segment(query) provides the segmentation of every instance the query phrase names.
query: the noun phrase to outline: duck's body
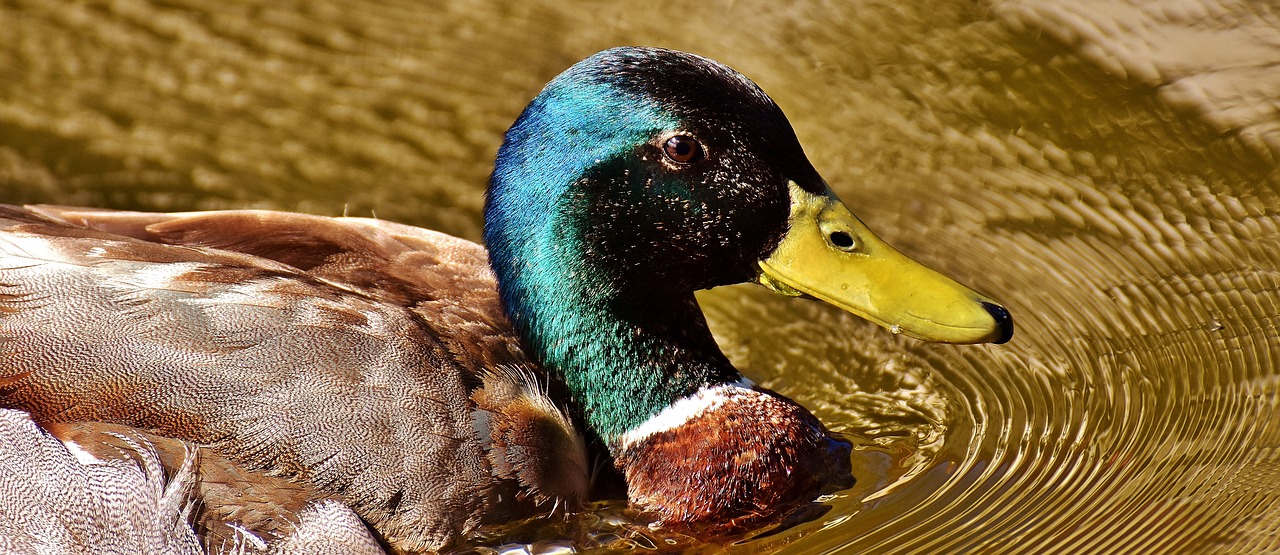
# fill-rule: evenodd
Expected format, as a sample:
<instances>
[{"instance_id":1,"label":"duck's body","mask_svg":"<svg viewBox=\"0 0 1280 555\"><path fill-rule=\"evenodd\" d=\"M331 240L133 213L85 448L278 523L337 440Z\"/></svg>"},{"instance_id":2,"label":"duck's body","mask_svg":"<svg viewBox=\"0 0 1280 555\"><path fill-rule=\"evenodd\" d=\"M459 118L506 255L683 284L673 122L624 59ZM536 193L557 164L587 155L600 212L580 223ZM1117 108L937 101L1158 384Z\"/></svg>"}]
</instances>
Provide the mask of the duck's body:
<instances>
[{"instance_id":1,"label":"duck's body","mask_svg":"<svg viewBox=\"0 0 1280 555\"><path fill-rule=\"evenodd\" d=\"M307 497L342 499L383 535L405 550L438 547L485 522L499 522L584 496L588 466L577 433L546 397L499 309L483 248L472 243L429 231L374 220L326 218L275 212L228 212L171 215L37 208L0 210L0 282L5 283L0 333L7 353L4 405L29 411L38 423L111 422L207 445L248 468L290 478L310 489ZM299 511L294 491L265 501ZM523 446L523 435L536 434L539 441ZM235 523L261 533L255 521Z\"/></svg>"},{"instance_id":2,"label":"duck's body","mask_svg":"<svg viewBox=\"0 0 1280 555\"><path fill-rule=\"evenodd\" d=\"M587 459L582 435L603 446L626 481L630 501L669 523L751 526L851 482L848 443L834 437L804 407L752 385L720 353L693 298L693 290L756 279L782 294L810 294L916 336L955 342L1003 341L1012 331L1008 314L989 300L909 262L873 237L837 200L807 161L781 111L745 77L705 58L658 49L614 49L585 60L552 81L514 124L499 154L486 207L487 256L483 247L437 233L384 222L255 211L162 215L37 207L0 210L0 336L6 349L0 404L29 411L38 423L108 421L203 445L240 468L297 484L306 503L337 498L353 509L394 550L436 549L482 525L545 510L587 495Z\"/></svg>"}]
</instances>

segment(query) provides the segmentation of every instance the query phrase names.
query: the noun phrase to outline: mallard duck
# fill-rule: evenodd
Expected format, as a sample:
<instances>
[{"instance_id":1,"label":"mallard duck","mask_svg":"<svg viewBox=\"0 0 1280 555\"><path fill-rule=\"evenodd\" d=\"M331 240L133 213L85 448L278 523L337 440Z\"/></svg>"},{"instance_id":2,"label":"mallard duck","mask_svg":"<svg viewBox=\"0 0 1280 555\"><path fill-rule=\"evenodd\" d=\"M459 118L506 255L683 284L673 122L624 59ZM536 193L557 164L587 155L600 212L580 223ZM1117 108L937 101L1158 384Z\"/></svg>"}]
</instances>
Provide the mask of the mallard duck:
<instances>
[{"instance_id":1,"label":"mallard duck","mask_svg":"<svg viewBox=\"0 0 1280 555\"><path fill-rule=\"evenodd\" d=\"M694 299L695 290L753 281L781 294L817 298L911 337L956 343L1005 342L1012 336L1012 318L998 303L908 259L881 241L846 208L809 163L781 109L750 80L724 65L692 54L653 48L614 48L586 58L552 80L517 118L499 151L485 203L484 247L443 234L378 220L253 211L156 214L41 206L0 210L0 335L5 351L0 404L24 411L86 465L125 451L95 427L117 426L109 438L132 438L133 446L180 440L169 467L188 470L202 514L197 532L227 526L265 541L290 535L301 511L338 500L361 518L386 548L406 552L441 549L484 525L570 506L588 497L594 444L624 479L629 502L670 526L751 526L777 518L825 492L851 485L850 444L829 432L807 409L744 378L719 350ZM204 453L219 470L202 474L191 453ZM235 495L246 487L264 490L260 495Z\"/></svg>"}]
</instances>

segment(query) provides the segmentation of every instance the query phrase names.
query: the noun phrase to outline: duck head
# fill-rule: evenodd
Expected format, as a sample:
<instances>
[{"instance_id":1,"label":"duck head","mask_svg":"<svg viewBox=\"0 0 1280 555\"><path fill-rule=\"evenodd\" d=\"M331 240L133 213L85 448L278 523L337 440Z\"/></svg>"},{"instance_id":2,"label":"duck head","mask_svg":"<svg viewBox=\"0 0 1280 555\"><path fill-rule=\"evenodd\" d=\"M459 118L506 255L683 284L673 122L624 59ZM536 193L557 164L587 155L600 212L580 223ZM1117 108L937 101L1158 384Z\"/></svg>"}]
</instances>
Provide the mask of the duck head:
<instances>
[{"instance_id":1,"label":"duck head","mask_svg":"<svg viewBox=\"0 0 1280 555\"><path fill-rule=\"evenodd\" d=\"M785 115L753 82L724 65L687 53L651 48L616 48L588 57L552 80L507 131L487 194L485 236L504 308L534 357L566 385L592 433L606 444L627 481L630 499L665 520L694 523L743 522L772 517L827 490L851 485L848 443L834 437L804 408L745 379L719 351L693 298L694 290L754 280L783 295L815 297L899 332L923 339L956 343L1004 342L1012 335L1012 318L997 303L903 256L872 234L834 194L807 159Z\"/></svg>"}]
</instances>

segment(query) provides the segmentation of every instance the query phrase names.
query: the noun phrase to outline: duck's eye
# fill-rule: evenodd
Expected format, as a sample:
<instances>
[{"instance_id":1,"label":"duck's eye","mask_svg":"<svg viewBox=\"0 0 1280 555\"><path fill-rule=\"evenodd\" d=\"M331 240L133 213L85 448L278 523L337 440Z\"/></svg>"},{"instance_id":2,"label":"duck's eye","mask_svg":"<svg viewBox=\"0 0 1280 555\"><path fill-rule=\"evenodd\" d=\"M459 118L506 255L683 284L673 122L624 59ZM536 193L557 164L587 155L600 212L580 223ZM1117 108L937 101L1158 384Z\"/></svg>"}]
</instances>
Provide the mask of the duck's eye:
<instances>
[{"instance_id":1,"label":"duck's eye","mask_svg":"<svg viewBox=\"0 0 1280 555\"><path fill-rule=\"evenodd\" d=\"M697 139L686 135L676 135L669 138L664 144L664 152L669 159L679 164L688 164L700 159L703 155L703 150L701 145Z\"/></svg>"}]
</instances>

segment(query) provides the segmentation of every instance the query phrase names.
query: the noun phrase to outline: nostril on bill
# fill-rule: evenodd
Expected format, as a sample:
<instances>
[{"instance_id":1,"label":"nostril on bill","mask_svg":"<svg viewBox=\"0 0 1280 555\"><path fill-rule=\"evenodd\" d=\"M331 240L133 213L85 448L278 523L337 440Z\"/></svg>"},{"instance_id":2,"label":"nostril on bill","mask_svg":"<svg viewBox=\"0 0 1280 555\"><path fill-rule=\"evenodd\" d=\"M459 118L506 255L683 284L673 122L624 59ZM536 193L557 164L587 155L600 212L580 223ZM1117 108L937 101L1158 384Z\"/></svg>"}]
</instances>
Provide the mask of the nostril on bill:
<instances>
[{"instance_id":1,"label":"nostril on bill","mask_svg":"<svg viewBox=\"0 0 1280 555\"><path fill-rule=\"evenodd\" d=\"M829 234L829 239L830 243L838 248L845 250L852 250L855 245L855 242L853 238L849 233L842 231L836 231Z\"/></svg>"}]
</instances>

